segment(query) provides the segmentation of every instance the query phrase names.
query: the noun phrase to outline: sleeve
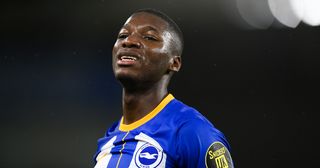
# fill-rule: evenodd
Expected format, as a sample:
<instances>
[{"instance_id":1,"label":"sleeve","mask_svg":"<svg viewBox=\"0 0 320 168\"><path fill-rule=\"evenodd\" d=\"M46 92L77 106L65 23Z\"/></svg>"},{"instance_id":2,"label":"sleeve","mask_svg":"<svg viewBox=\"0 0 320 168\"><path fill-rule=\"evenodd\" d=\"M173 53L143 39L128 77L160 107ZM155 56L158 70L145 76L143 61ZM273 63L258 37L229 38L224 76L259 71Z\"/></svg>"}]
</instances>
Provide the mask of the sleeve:
<instances>
[{"instance_id":1,"label":"sleeve","mask_svg":"<svg viewBox=\"0 0 320 168\"><path fill-rule=\"evenodd\" d=\"M215 128L210 124L201 120L195 119L183 123L179 129L177 137L177 144L176 148L178 157L178 167L191 168L233 168L233 162L229 151L230 149L229 145L224 136L220 131Z\"/></svg>"}]
</instances>

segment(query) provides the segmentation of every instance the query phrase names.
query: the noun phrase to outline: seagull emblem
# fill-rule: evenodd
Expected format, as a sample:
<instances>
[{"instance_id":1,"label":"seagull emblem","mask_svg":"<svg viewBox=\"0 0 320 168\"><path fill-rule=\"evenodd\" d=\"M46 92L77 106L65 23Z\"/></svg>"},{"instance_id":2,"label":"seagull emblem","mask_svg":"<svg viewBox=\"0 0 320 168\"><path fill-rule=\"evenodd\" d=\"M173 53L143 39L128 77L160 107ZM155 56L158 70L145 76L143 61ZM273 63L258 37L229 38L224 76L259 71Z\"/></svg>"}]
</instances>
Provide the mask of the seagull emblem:
<instances>
[{"instance_id":1,"label":"seagull emblem","mask_svg":"<svg viewBox=\"0 0 320 168\"><path fill-rule=\"evenodd\" d=\"M156 159L155 155L156 157L158 154L154 153L156 154L151 154L147 152L143 152L145 153L141 153L140 156L139 154L140 158L152 159Z\"/></svg>"}]
</instances>

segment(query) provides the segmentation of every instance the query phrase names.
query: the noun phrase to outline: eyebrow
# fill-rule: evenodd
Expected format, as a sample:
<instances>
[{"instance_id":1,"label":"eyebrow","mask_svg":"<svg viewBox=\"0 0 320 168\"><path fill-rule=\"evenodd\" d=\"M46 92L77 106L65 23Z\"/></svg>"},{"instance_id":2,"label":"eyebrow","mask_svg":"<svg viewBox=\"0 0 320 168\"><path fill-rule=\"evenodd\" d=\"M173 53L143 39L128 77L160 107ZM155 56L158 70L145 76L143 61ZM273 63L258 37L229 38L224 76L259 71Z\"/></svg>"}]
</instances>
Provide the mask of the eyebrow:
<instances>
[{"instance_id":1,"label":"eyebrow","mask_svg":"<svg viewBox=\"0 0 320 168\"><path fill-rule=\"evenodd\" d=\"M151 30L157 32L158 32L158 29L154 28L156 27L150 26L149 25L144 27L141 29L146 29L147 31Z\"/></svg>"},{"instance_id":2,"label":"eyebrow","mask_svg":"<svg viewBox=\"0 0 320 168\"><path fill-rule=\"evenodd\" d=\"M153 26L149 25L145 25L147 26L142 26L144 27L140 28L146 31L150 31L149 30L157 32L159 32L158 29ZM130 24L126 24L121 28L124 29L130 29Z\"/></svg>"}]
</instances>

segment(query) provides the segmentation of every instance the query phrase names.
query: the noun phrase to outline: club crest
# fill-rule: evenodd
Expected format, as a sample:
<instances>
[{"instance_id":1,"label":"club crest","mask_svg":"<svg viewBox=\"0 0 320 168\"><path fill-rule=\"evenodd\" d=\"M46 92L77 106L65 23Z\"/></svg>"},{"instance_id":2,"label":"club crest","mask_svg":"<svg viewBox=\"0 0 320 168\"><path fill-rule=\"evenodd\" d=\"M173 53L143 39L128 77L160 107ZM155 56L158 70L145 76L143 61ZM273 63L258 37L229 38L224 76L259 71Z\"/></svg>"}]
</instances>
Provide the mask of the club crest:
<instances>
[{"instance_id":1,"label":"club crest","mask_svg":"<svg viewBox=\"0 0 320 168\"><path fill-rule=\"evenodd\" d=\"M137 152L135 156L135 160L136 166L140 167L141 168L154 168L158 166L161 162L163 157L163 152L152 145L148 143L146 143L140 147Z\"/></svg>"}]
</instances>

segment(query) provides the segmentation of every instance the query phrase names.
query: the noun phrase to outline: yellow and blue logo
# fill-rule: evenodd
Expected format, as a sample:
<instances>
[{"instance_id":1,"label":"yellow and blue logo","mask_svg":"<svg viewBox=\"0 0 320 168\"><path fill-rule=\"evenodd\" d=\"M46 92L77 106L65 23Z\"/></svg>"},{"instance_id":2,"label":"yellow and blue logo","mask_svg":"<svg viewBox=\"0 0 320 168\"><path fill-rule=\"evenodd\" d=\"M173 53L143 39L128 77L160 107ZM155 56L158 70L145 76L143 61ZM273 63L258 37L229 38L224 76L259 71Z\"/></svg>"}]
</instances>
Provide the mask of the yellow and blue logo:
<instances>
[{"instance_id":1,"label":"yellow and blue logo","mask_svg":"<svg viewBox=\"0 0 320 168\"><path fill-rule=\"evenodd\" d=\"M206 153L205 162L206 164L206 168L234 168L231 156L227 148L220 142L215 142L211 144Z\"/></svg>"}]
</instances>

